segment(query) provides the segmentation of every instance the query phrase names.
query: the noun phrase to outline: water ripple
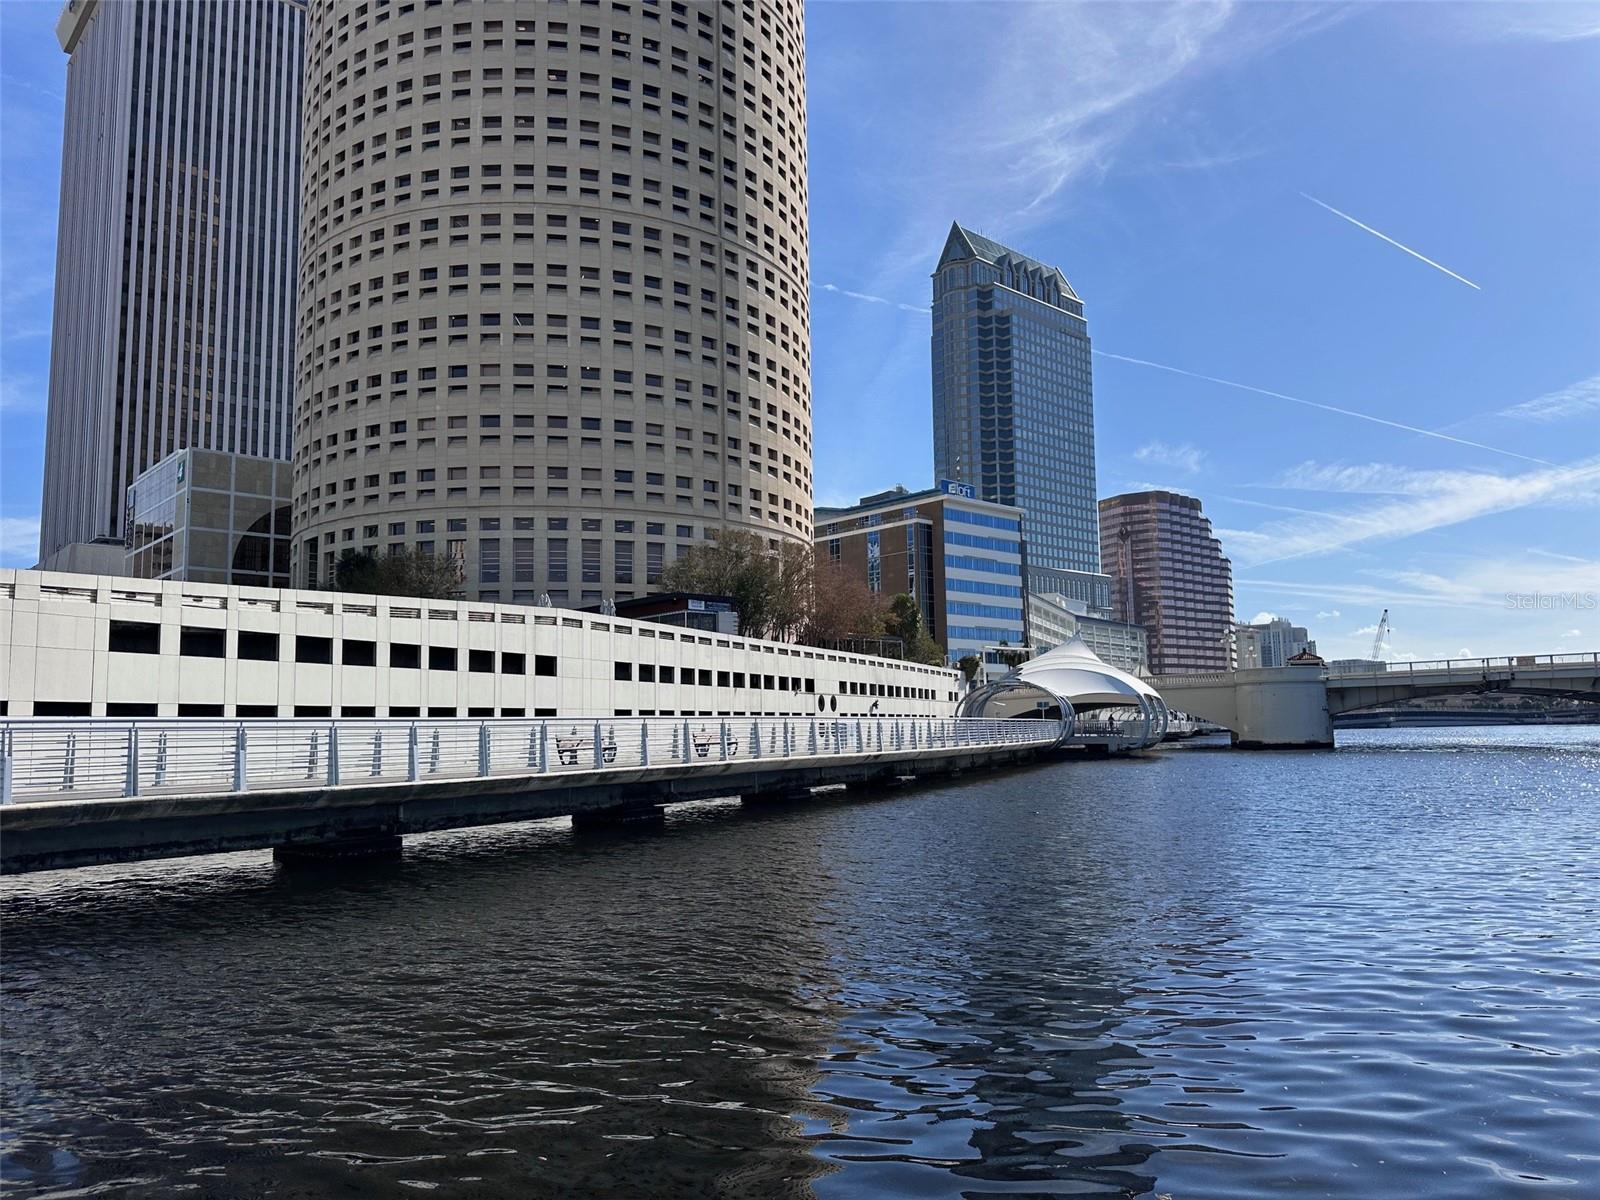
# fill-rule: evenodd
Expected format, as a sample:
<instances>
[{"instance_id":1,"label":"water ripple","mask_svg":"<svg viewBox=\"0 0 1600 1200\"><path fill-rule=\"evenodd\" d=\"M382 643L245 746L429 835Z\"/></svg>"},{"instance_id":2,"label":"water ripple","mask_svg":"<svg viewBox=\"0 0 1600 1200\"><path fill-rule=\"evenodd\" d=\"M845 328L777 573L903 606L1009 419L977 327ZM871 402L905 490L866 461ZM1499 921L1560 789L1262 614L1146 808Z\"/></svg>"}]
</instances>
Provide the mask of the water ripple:
<instances>
[{"instance_id":1,"label":"water ripple","mask_svg":"<svg viewBox=\"0 0 1600 1200\"><path fill-rule=\"evenodd\" d=\"M29 877L0 886L5 919L0 1171L8 1196L269 1197L421 1193L470 1197L1132 1197L1406 1196L1426 1200L1600 1195L1600 880L1592 839L1600 796L1600 737L1581 729L1362 731L1335 754L1237 754L1187 746L1137 761L1068 764L871 797L744 813L729 804L694 806L658 830L580 837L553 823L417 839L403 863L328 875L277 872L260 854Z\"/></svg>"}]
</instances>

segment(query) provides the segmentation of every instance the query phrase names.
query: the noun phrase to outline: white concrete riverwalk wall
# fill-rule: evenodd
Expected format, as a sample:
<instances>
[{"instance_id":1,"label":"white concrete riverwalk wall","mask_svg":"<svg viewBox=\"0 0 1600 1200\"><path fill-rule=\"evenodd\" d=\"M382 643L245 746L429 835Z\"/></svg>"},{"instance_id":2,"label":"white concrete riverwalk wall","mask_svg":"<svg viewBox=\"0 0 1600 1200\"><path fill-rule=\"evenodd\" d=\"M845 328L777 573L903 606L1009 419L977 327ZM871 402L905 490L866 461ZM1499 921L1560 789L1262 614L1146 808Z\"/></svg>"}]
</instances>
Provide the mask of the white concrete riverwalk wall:
<instances>
[{"instance_id":1,"label":"white concrete riverwalk wall","mask_svg":"<svg viewBox=\"0 0 1600 1200\"><path fill-rule=\"evenodd\" d=\"M550 608L0 570L0 716L233 717L500 717L953 715L960 677L954 670Z\"/></svg>"}]
</instances>

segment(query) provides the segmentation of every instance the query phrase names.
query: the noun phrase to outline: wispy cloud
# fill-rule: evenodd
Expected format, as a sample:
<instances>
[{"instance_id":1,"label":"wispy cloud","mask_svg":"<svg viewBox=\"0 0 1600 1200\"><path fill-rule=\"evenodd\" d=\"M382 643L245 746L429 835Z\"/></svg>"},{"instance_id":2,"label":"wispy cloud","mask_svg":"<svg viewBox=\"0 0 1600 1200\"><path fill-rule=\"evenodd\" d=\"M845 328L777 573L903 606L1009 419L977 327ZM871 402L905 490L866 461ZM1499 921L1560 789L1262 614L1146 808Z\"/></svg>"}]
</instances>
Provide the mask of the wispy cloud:
<instances>
[{"instance_id":1,"label":"wispy cloud","mask_svg":"<svg viewBox=\"0 0 1600 1200\"><path fill-rule=\"evenodd\" d=\"M1595 375L1560 389L1502 410L1497 415L1508 418L1541 422L1551 422L1600 412L1600 375Z\"/></svg>"},{"instance_id":2,"label":"wispy cloud","mask_svg":"<svg viewBox=\"0 0 1600 1200\"><path fill-rule=\"evenodd\" d=\"M925 315L930 314L932 309L892 300L888 298L843 288L831 283L823 283L818 286L819 290L864 302L892 307L902 311Z\"/></svg>"},{"instance_id":3,"label":"wispy cloud","mask_svg":"<svg viewBox=\"0 0 1600 1200\"><path fill-rule=\"evenodd\" d=\"M1402 250L1409 255L1468 286L1481 291L1481 287L1477 284L1413 249L1346 213L1308 194L1301 192L1304 198L1355 226Z\"/></svg>"},{"instance_id":4,"label":"wispy cloud","mask_svg":"<svg viewBox=\"0 0 1600 1200\"><path fill-rule=\"evenodd\" d=\"M1134 451L1133 457L1137 462L1170 467L1193 474L1201 470L1205 457L1204 451L1187 443L1171 444L1159 441L1150 441Z\"/></svg>"},{"instance_id":5,"label":"wispy cloud","mask_svg":"<svg viewBox=\"0 0 1600 1200\"><path fill-rule=\"evenodd\" d=\"M927 21L917 6L899 6L893 33L903 48L894 61L858 60L813 68L813 107L836 91L851 94L853 110L895 112L894 126L875 131L878 162L870 185L897 218L868 272L867 294L893 295L928 271L929 246L936 247L953 217L1004 240L1018 237L1057 213L1074 183L1106 173L1123 144L1142 130L1152 107L1183 82L1235 66L1344 18L1348 10L1336 5L1258 5L1227 1L1219 3L1097 3L991 4L962 28L963 86L931 93L913 76L947 53L945 24ZM1246 156L1230 145L1172 166L1192 170ZM914 108L903 103L912 89L925 101Z\"/></svg>"},{"instance_id":6,"label":"wispy cloud","mask_svg":"<svg viewBox=\"0 0 1600 1200\"><path fill-rule=\"evenodd\" d=\"M40 524L38 516L23 517L0 517L0 566L31 567L38 559Z\"/></svg>"},{"instance_id":7,"label":"wispy cloud","mask_svg":"<svg viewBox=\"0 0 1600 1200\"><path fill-rule=\"evenodd\" d=\"M1481 472L1419 472L1411 482L1403 479L1404 467L1383 467L1382 490L1398 494L1379 496L1353 509L1274 520L1254 529L1217 530L1228 554L1248 567L1327 554L1365 543L1391 541L1459 524L1488 515L1548 504L1568 505L1600 502L1600 455L1578 462L1510 475ZM1301 464L1288 477L1333 486L1333 490L1360 491L1365 481L1342 478L1347 468Z\"/></svg>"},{"instance_id":8,"label":"wispy cloud","mask_svg":"<svg viewBox=\"0 0 1600 1200\"><path fill-rule=\"evenodd\" d=\"M1510 39L1563 42L1600 37L1600 9L1591 3L1581 3L1570 0L1519 0L1512 2L1452 6L1452 13L1464 19L1462 27L1469 36L1485 39ZM1427 19L1431 22L1437 18L1429 11Z\"/></svg>"},{"instance_id":9,"label":"wispy cloud","mask_svg":"<svg viewBox=\"0 0 1600 1200\"><path fill-rule=\"evenodd\" d=\"M1095 349L1091 352L1096 356L1150 368L1285 401L1306 407L1366 421L1398 430L1481 450L1544 466L1554 466L1546 460L1516 453L1502 448L1457 437L1434 430L1428 430L1365 413L1292 396L1283 393L1146 360Z\"/></svg>"}]
</instances>

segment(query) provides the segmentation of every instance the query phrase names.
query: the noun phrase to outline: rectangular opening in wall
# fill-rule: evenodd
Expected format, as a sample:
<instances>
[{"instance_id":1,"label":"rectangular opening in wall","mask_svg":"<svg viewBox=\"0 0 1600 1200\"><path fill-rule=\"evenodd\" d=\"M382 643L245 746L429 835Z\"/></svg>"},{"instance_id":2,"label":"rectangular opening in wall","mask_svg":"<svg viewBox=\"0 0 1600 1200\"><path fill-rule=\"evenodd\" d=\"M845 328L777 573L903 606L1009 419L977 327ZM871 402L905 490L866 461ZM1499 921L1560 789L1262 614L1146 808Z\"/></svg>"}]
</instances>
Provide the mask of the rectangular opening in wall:
<instances>
[{"instance_id":1,"label":"rectangular opening in wall","mask_svg":"<svg viewBox=\"0 0 1600 1200\"><path fill-rule=\"evenodd\" d=\"M111 620L109 632L109 650L113 652L156 655L160 652L160 625L155 623Z\"/></svg>"},{"instance_id":2,"label":"rectangular opening in wall","mask_svg":"<svg viewBox=\"0 0 1600 1200\"><path fill-rule=\"evenodd\" d=\"M493 707L479 707L473 706L468 709L468 718L492 718L495 714Z\"/></svg>"},{"instance_id":3,"label":"rectangular opening in wall","mask_svg":"<svg viewBox=\"0 0 1600 1200\"><path fill-rule=\"evenodd\" d=\"M712 672L709 670L702 669L697 672L699 685L705 687L712 686Z\"/></svg>"},{"instance_id":4,"label":"rectangular opening in wall","mask_svg":"<svg viewBox=\"0 0 1600 1200\"><path fill-rule=\"evenodd\" d=\"M224 714L224 708L223 704L191 703L183 703L178 706L177 716L188 718L221 718Z\"/></svg>"},{"instance_id":5,"label":"rectangular opening in wall","mask_svg":"<svg viewBox=\"0 0 1600 1200\"><path fill-rule=\"evenodd\" d=\"M278 713L277 706L270 704L238 704L236 708L236 716L241 719L277 718Z\"/></svg>"},{"instance_id":6,"label":"rectangular opening in wall","mask_svg":"<svg viewBox=\"0 0 1600 1200\"><path fill-rule=\"evenodd\" d=\"M184 656L199 657L222 658L226 656L226 631L222 629L194 628L181 628L180 637L180 654Z\"/></svg>"},{"instance_id":7,"label":"rectangular opening in wall","mask_svg":"<svg viewBox=\"0 0 1600 1200\"><path fill-rule=\"evenodd\" d=\"M631 681L633 677L633 667L631 663L619 661L614 662L614 681Z\"/></svg>"},{"instance_id":8,"label":"rectangular opening in wall","mask_svg":"<svg viewBox=\"0 0 1600 1200\"><path fill-rule=\"evenodd\" d=\"M347 718L371 718L376 716L376 709L372 706L356 706L346 705L341 707L340 716Z\"/></svg>"},{"instance_id":9,"label":"rectangular opening in wall","mask_svg":"<svg viewBox=\"0 0 1600 1200\"><path fill-rule=\"evenodd\" d=\"M342 661L344 666L376 666L376 643L370 640L345 638L342 643Z\"/></svg>"},{"instance_id":10,"label":"rectangular opening in wall","mask_svg":"<svg viewBox=\"0 0 1600 1200\"><path fill-rule=\"evenodd\" d=\"M332 639L328 637L297 635L295 639L295 659L296 663L319 664L331 664L333 660Z\"/></svg>"},{"instance_id":11,"label":"rectangular opening in wall","mask_svg":"<svg viewBox=\"0 0 1600 1200\"><path fill-rule=\"evenodd\" d=\"M469 671L480 673L493 673L495 668L495 653L490 650L482 650L474 649L469 651ZM483 715L493 715L492 711Z\"/></svg>"},{"instance_id":12,"label":"rectangular opening in wall","mask_svg":"<svg viewBox=\"0 0 1600 1200\"><path fill-rule=\"evenodd\" d=\"M457 671L457 649L450 647L429 646L428 651L428 666L430 670L445 671Z\"/></svg>"},{"instance_id":13,"label":"rectangular opening in wall","mask_svg":"<svg viewBox=\"0 0 1600 1200\"><path fill-rule=\"evenodd\" d=\"M106 706L106 717L153 717L158 715L158 707L156 703L136 702L108 702Z\"/></svg>"},{"instance_id":14,"label":"rectangular opening in wall","mask_svg":"<svg viewBox=\"0 0 1600 1200\"><path fill-rule=\"evenodd\" d=\"M657 671L658 681L663 684L671 684L675 682L675 667L667 665L659 665Z\"/></svg>"},{"instance_id":15,"label":"rectangular opening in wall","mask_svg":"<svg viewBox=\"0 0 1600 1200\"><path fill-rule=\"evenodd\" d=\"M524 675L526 671L526 654L505 652L500 657L502 674L513 675Z\"/></svg>"},{"instance_id":16,"label":"rectangular opening in wall","mask_svg":"<svg viewBox=\"0 0 1600 1200\"><path fill-rule=\"evenodd\" d=\"M332 715L331 707L324 705L296 705L294 709L294 717L301 718L327 717Z\"/></svg>"},{"instance_id":17,"label":"rectangular opening in wall","mask_svg":"<svg viewBox=\"0 0 1600 1200\"><path fill-rule=\"evenodd\" d=\"M554 655L535 655L535 676L552 676L557 675L556 659ZM550 715L554 715L553 710Z\"/></svg>"},{"instance_id":18,"label":"rectangular opening in wall","mask_svg":"<svg viewBox=\"0 0 1600 1200\"><path fill-rule=\"evenodd\" d=\"M506 707L501 710L501 716L509 718L515 717L518 718L525 716L525 708L519 707Z\"/></svg>"},{"instance_id":19,"label":"rectangular opening in wall","mask_svg":"<svg viewBox=\"0 0 1600 1200\"><path fill-rule=\"evenodd\" d=\"M92 716L92 705L88 702L58 701L36 701L33 706L34 716L68 717L73 716Z\"/></svg>"},{"instance_id":20,"label":"rectangular opening in wall","mask_svg":"<svg viewBox=\"0 0 1600 1200\"><path fill-rule=\"evenodd\" d=\"M455 707L439 706L429 706L427 715L431 718L453 718L457 715Z\"/></svg>"},{"instance_id":21,"label":"rectangular opening in wall","mask_svg":"<svg viewBox=\"0 0 1600 1200\"><path fill-rule=\"evenodd\" d=\"M275 633L239 630L237 643L238 647L237 656L240 660L265 661L275 661L278 657L279 636Z\"/></svg>"},{"instance_id":22,"label":"rectangular opening in wall","mask_svg":"<svg viewBox=\"0 0 1600 1200\"><path fill-rule=\"evenodd\" d=\"M534 715L536 718L549 717L556 717L558 714L556 708L535 708Z\"/></svg>"},{"instance_id":23,"label":"rectangular opening in wall","mask_svg":"<svg viewBox=\"0 0 1600 1200\"><path fill-rule=\"evenodd\" d=\"M391 705L389 709L389 716L394 717L413 718L420 716L420 708L416 706L411 706Z\"/></svg>"},{"instance_id":24,"label":"rectangular opening in wall","mask_svg":"<svg viewBox=\"0 0 1600 1200\"><path fill-rule=\"evenodd\" d=\"M391 643L389 650L389 667L399 669L419 669L421 664L421 645L409 643Z\"/></svg>"}]
</instances>

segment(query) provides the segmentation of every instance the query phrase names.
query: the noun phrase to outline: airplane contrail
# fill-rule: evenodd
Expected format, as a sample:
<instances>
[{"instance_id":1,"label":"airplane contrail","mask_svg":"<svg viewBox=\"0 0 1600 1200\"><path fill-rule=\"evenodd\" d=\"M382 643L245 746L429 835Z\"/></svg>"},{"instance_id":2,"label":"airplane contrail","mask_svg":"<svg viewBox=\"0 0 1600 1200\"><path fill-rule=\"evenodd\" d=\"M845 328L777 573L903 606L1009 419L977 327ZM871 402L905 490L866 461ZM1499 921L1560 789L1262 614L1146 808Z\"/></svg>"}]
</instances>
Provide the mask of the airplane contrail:
<instances>
[{"instance_id":1,"label":"airplane contrail","mask_svg":"<svg viewBox=\"0 0 1600 1200\"><path fill-rule=\"evenodd\" d=\"M1476 290L1482 290L1480 286L1462 276L1349 215L1329 205L1306 193L1301 192L1302 197L1306 199L1363 230L1400 249L1410 255Z\"/></svg>"},{"instance_id":2,"label":"airplane contrail","mask_svg":"<svg viewBox=\"0 0 1600 1200\"><path fill-rule=\"evenodd\" d=\"M1162 364L1094 349L1092 353L1098 356L1155 369L1283 400L1307 407L1359 419L1380 425L1545 466L1556 466L1552 462L1431 430L1415 427L1369 414L1295 397L1274 391L1206 375Z\"/></svg>"}]
</instances>

